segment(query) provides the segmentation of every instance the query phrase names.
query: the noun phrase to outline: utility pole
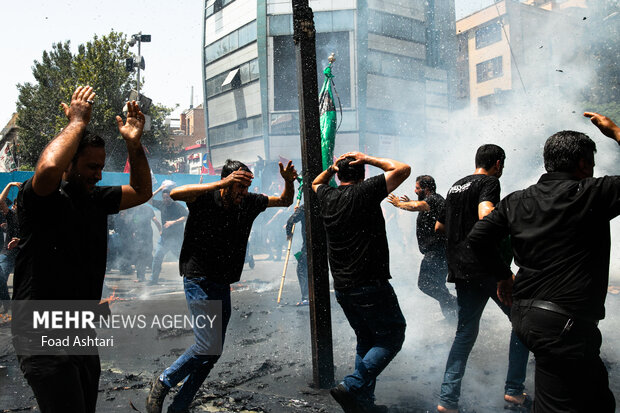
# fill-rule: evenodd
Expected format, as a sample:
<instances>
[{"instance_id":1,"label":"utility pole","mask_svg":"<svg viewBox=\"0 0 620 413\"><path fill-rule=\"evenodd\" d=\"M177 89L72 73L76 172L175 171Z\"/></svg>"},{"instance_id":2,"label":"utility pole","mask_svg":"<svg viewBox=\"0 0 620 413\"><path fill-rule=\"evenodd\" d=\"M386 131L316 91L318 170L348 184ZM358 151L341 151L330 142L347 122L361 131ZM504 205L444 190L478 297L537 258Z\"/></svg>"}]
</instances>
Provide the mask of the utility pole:
<instances>
[{"instance_id":1,"label":"utility pole","mask_svg":"<svg viewBox=\"0 0 620 413\"><path fill-rule=\"evenodd\" d=\"M328 388L334 385L333 347L332 342L331 319L326 236L319 210L318 199L311 187L311 183L322 171L322 164L316 60L315 31L312 11L308 4L308 0L292 0L294 32L293 36L296 47L297 75L298 87L301 148L303 172L303 194L305 199L306 239L308 258L310 310L313 374L314 385L319 388Z\"/></svg>"},{"instance_id":2,"label":"utility pole","mask_svg":"<svg viewBox=\"0 0 620 413\"><path fill-rule=\"evenodd\" d=\"M151 42L151 35L143 35L141 31L137 34L132 35L128 43L132 48L137 42L138 46L138 53L136 61L134 62L133 58L126 59L126 69L131 72L135 66L137 69L137 74L136 85L137 97L136 101L140 102L140 70L145 68L145 61L141 54L141 42Z\"/></svg>"}]
</instances>

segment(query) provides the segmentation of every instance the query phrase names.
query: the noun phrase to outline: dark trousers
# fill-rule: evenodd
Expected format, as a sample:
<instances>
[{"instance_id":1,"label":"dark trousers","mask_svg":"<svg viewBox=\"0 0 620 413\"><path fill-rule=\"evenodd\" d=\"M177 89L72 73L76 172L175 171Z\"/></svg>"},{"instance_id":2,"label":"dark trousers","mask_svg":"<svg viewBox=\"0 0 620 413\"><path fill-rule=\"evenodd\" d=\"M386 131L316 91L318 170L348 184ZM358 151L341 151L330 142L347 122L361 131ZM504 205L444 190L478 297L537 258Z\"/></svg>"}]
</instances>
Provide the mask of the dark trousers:
<instances>
[{"instance_id":1,"label":"dark trousers","mask_svg":"<svg viewBox=\"0 0 620 413\"><path fill-rule=\"evenodd\" d=\"M346 388L356 396L358 400L364 403L373 403L377 376L382 372L401 349L405 336L406 322L402 313L395 293L388 281L374 285L354 287L346 290L336 290L335 296L356 335L357 340L355 366L355 371L344 378L343 383Z\"/></svg>"},{"instance_id":2,"label":"dark trousers","mask_svg":"<svg viewBox=\"0 0 620 413\"><path fill-rule=\"evenodd\" d=\"M554 412L590 412L611 413L615 411L615 399L609 388L607 371L599 355L602 339L600 331L594 322L574 320L571 330L564 329L569 320L568 316L545 310L532 307L522 307L516 304L512 308L512 322L515 333L534 355L536 359L534 413Z\"/></svg>"},{"instance_id":3,"label":"dark trousers","mask_svg":"<svg viewBox=\"0 0 620 413\"><path fill-rule=\"evenodd\" d=\"M438 252L430 251L425 254L420 266L418 281L418 287L423 293L437 300L440 305L441 310L444 316L449 319L455 319L457 311L457 302L456 297L451 294L446 286L446 278L448 273L448 269L445 252Z\"/></svg>"},{"instance_id":4,"label":"dark trousers","mask_svg":"<svg viewBox=\"0 0 620 413\"><path fill-rule=\"evenodd\" d=\"M94 413L96 409L100 371L100 361L98 355L78 355L74 356L33 356L19 357L20 367L36 398L41 413Z\"/></svg>"}]
</instances>

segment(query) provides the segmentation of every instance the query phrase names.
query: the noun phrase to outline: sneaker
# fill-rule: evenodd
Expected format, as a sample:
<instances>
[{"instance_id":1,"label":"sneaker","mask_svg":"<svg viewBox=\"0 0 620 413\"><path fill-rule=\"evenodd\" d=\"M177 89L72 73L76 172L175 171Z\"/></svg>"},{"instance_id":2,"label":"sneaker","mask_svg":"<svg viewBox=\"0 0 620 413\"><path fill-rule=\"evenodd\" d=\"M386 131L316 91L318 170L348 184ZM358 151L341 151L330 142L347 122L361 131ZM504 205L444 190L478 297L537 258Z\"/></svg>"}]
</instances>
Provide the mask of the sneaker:
<instances>
[{"instance_id":1,"label":"sneaker","mask_svg":"<svg viewBox=\"0 0 620 413\"><path fill-rule=\"evenodd\" d=\"M162 411L163 403L166 396L170 389L171 388L166 385L157 377L153 381L153 383L146 400L146 409L147 413L161 413Z\"/></svg>"},{"instance_id":2,"label":"sneaker","mask_svg":"<svg viewBox=\"0 0 620 413\"><path fill-rule=\"evenodd\" d=\"M306 299L305 299L301 301L296 303L296 306L307 306L309 305L309 301Z\"/></svg>"}]
</instances>

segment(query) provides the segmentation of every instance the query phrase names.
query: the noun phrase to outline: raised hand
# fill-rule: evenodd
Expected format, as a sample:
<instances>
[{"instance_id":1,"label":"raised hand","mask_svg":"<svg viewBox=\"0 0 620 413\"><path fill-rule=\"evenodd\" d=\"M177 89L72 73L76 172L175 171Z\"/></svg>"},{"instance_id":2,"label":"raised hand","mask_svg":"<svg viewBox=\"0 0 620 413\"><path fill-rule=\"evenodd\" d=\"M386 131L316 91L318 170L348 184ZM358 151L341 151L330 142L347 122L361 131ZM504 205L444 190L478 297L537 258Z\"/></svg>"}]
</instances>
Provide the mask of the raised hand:
<instances>
[{"instance_id":1,"label":"raised hand","mask_svg":"<svg viewBox=\"0 0 620 413\"><path fill-rule=\"evenodd\" d=\"M119 131L122 137L127 141L139 141L142 135L145 123L145 117L135 100L130 102L127 102L127 109L128 109L126 122L123 125L123 121L120 116L116 116L116 119Z\"/></svg>"},{"instance_id":2,"label":"raised hand","mask_svg":"<svg viewBox=\"0 0 620 413\"><path fill-rule=\"evenodd\" d=\"M606 136L616 140L620 143L620 129L611 119L606 116L593 112L584 112L583 116L590 118L591 122Z\"/></svg>"},{"instance_id":3,"label":"raised hand","mask_svg":"<svg viewBox=\"0 0 620 413\"><path fill-rule=\"evenodd\" d=\"M70 122L81 122L87 125L90 121L92 112L92 107L94 103L95 94L92 87L88 86L79 86L73 93L70 106L63 102L61 105L66 116Z\"/></svg>"},{"instance_id":4,"label":"raised hand","mask_svg":"<svg viewBox=\"0 0 620 413\"><path fill-rule=\"evenodd\" d=\"M294 166L290 160L287 164L286 169L280 161L279 164L280 174L285 181L289 182L293 182L297 177L297 172L294 167Z\"/></svg>"},{"instance_id":5,"label":"raised hand","mask_svg":"<svg viewBox=\"0 0 620 413\"><path fill-rule=\"evenodd\" d=\"M222 180L223 186L226 187L233 185L234 183L238 183L244 186L250 186L254 177L251 172L245 171L240 168L238 170L233 172L226 177Z\"/></svg>"}]
</instances>

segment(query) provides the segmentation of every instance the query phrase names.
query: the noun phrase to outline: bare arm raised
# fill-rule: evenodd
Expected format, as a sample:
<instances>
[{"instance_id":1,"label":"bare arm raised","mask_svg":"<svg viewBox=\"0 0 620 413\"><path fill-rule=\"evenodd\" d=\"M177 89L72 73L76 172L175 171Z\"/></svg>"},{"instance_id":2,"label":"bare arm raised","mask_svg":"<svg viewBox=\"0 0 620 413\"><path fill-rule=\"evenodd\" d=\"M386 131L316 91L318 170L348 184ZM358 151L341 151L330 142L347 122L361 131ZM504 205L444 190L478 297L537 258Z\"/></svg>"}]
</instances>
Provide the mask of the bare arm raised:
<instances>
[{"instance_id":1,"label":"bare arm raised","mask_svg":"<svg viewBox=\"0 0 620 413\"><path fill-rule=\"evenodd\" d=\"M171 198L177 201L192 202L199 196L207 192L222 189L231 186L235 183L248 187L251 185L252 180L254 177L252 173L240 169L233 172L226 177L218 181L204 184L190 184L181 186L173 189L170 194Z\"/></svg>"},{"instance_id":2,"label":"bare arm raised","mask_svg":"<svg viewBox=\"0 0 620 413\"><path fill-rule=\"evenodd\" d=\"M272 207L289 206L292 204L294 196L294 182L297 177L297 172L294 167L291 160L289 161L285 169L282 163L279 163L280 173L285 182L285 187L281 195L278 197L268 196L268 207Z\"/></svg>"},{"instance_id":3,"label":"bare arm raised","mask_svg":"<svg viewBox=\"0 0 620 413\"><path fill-rule=\"evenodd\" d=\"M593 124L599 128L599 129L604 135L613 139L620 145L620 128L612 120L605 116L594 112L585 112L583 115L591 120Z\"/></svg>"},{"instance_id":4,"label":"bare arm raised","mask_svg":"<svg viewBox=\"0 0 620 413\"><path fill-rule=\"evenodd\" d=\"M150 171L147 159L141 142L141 138L145 122L145 116L140 110L136 102L132 101L127 103L128 112L125 124L120 116L116 117L117 124L121 135L125 141L127 148L130 167L130 184L122 186L122 196L120 206L121 210L130 208L148 201L152 195L152 188Z\"/></svg>"},{"instance_id":5,"label":"bare arm raised","mask_svg":"<svg viewBox=\"0 0 620 413\"><path fill-rule=\"evenodd\" d=\"M410 200L407 196L403 196L399 199L398 197L393 194L388 194L388 202L394 206L398 208L413 212L420 211L430 211L430 207L426 201L420 201Z\"/></svg>"},{"instance_id":6,"label":"bare arm raised","mask_svg":"<svg viewBox=\"0 0 620 413\"><path fill-rule=\"evenodd\" d=\"M47 196L57 188L65 171L69 166L77 150L81 137L90 121L92 112L92 104L95 94L91 86L80 86L73 93L70 105L62 103L65 114L69 121L68 125L48 144L41 154L37 163L32 183L34 192L40 196Z\"/></svg>"}]
</instances>

